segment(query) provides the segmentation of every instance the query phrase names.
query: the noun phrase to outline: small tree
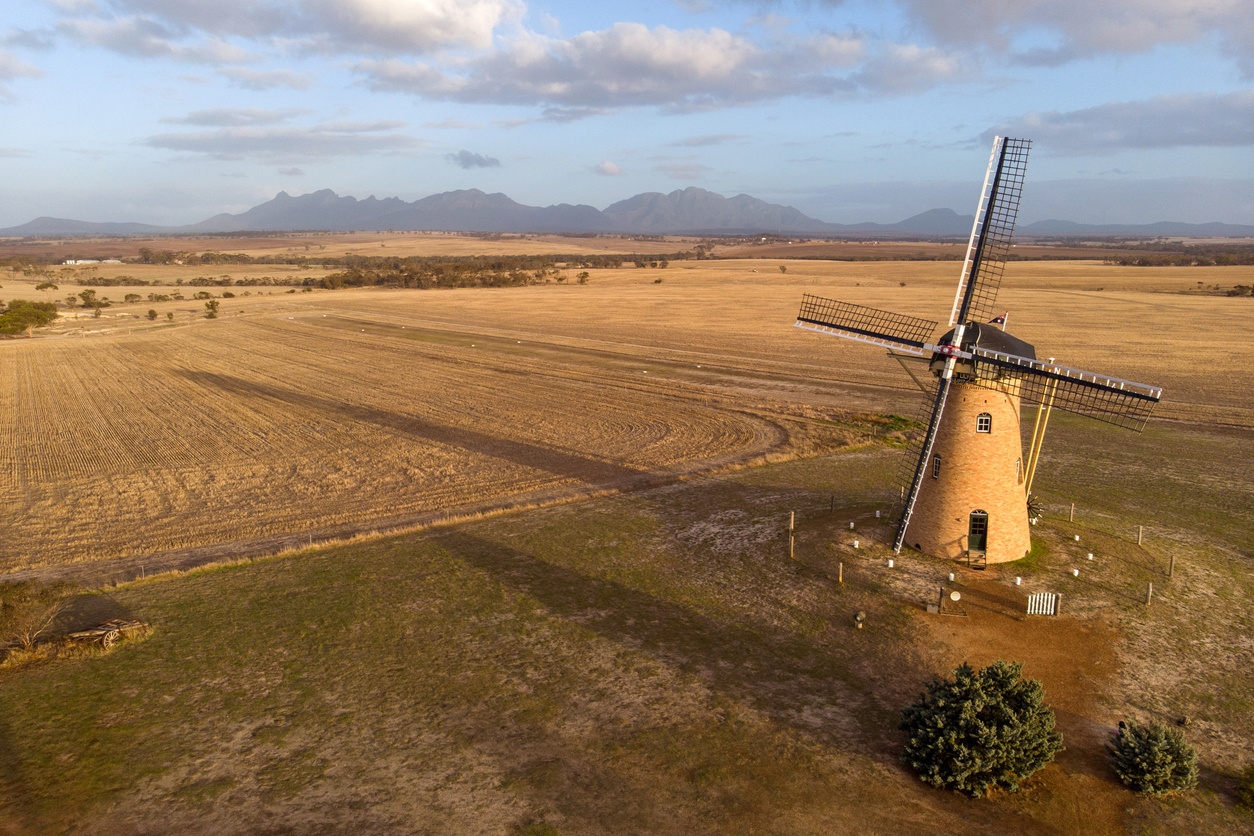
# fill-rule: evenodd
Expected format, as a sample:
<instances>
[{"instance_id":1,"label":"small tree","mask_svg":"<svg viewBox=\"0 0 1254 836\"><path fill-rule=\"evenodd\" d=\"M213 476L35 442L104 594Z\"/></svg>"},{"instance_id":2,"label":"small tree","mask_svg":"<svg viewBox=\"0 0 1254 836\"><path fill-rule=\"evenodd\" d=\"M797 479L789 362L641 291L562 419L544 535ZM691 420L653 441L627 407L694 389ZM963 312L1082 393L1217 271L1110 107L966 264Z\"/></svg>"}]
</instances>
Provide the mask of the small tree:
<instances>
[{"instance_id":1,"label":"small tree","mask_svg":"<svg viewBox=\"0 0 1254 836\"><path fill-rule=\"evenodd\" d=\"M954 679L933 679L919 702L903 710L901 727L910 735L902 758L927 783L981 797L989 788L1004 787L1015 791L1021 782L1049 763L1063 747L1052 710L1043 701L1043 688L1038 681L1021 678L1021 664L999 660L979 671L965 663L954 671Z\"/></svg>"},{"instance_id":2,"label":"small tree","mask_svg":"<svg viewBox=\"0 0 1254 836\"><path fill-rule=\"evenodd\" d=\"M206 318L216 318L219 307L219 302L215 299L211 299L205 302L205 307L207 311Z\"/></svg>"},{"instance_id":3,"label":"small tree","mask_svg":"<svg viewBox=\"0 0 1254 836\"><path fill-rule=\"evenodd\" d=\"M785 265L779 265L779 270L782 274L786 274L787 272L787 266Z\"/></svg>"},{"instance_id":4,"label":"small tree","mask_svg":"<svg viewBox=\"0 0 1254 836\"><path fill-rule=\"evenodd\" d=\"M158 315L157 311L154 309L149 309L147 313L147 318L151 321L157 319Z\"/></svg>"},{"instance_id":5,"label":"small tree","mask_svg":"<svg viewBox=\"0 0 1254 836\"><path fill-rule=\"evenodd\" d=\"M1114 770L1124 784L1137 792L1149 795L1158 795L1191 789L1196 786L1198 778L1197 756L1180 731L1157 723L1146 726L1131 722L1121 722L1118 730L1107 746Z\"/></svg>"},{"instance_id":6,"label":"small tree","mask_svg":"<svg viewBox=\"0 0 1254 836\"><path fill-rule=\"evenodd\" d=\"M174 317L174 316L173 312L167 312L166 317L167 315L167 320L172 321L173 321Z\"/></svg>"}]
</instances>

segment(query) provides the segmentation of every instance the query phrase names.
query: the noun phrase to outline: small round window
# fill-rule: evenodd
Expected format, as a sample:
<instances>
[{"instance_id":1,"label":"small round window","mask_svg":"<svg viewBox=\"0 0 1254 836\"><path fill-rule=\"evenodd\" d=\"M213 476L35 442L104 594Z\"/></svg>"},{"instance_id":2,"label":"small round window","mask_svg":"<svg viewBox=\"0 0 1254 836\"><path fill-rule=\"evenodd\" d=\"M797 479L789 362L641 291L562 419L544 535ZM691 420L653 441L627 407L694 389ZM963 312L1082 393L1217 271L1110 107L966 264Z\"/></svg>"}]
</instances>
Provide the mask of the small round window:
<instances>
[{"instance_id":1,"label":"small round window","mask_svg":"<svg viewBox=\"0 0 1254 836\"><path fill-rule=\"evenodd\" d=\"M984 433L991 433L992 418L991 414L987 413L982 413L977 416L977 432Z\"/></svg>"}]
</instances>

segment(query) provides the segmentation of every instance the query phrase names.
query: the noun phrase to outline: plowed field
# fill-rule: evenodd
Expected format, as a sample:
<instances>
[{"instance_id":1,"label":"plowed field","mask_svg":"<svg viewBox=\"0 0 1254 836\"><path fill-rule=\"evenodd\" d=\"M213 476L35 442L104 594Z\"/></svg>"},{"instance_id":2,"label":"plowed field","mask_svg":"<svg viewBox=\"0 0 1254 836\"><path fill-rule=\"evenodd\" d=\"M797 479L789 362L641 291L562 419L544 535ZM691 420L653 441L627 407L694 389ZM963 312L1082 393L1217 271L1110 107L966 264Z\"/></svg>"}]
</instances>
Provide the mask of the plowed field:
<instances>
[{"instance_id":1,"label":"plowed field","mask_svg":"<svg viewBox=\"0 0 1254 836\"><path fill-rule=\"evenodd\" d=\"M447 342L409 339L354 327L323 327L319 318L262 317L127 337L9 343L0 354L0 431L7 454L0 480L4 569L148 553L291 534L325 536L355 532L366 522L393 522L472 509L502 498L528 503L576 492L625 487L766 452L786 442L784 430L762 417L702 397L688 387L638 382L640 372L533 363L528 358Z\"/></svg>"},{"instance_id":2,"label":"plowed field","mask_svg":"<svg viewBox=\"0 0 1254 836\"><path fill-rule=\"evenodd\" d=\"M454 516L672 480L681 475L754 459L829 448L855 436L844 426L851 412L915 412L918 392L897 364L874 349L790 328L800 296L808 292L944 321L958 267L953 263L839 263L742 261L678 262L665 269L593 270L590 284L431 291L368 289L223 297L219 319L206 321L200 301L114 305L97 318L64 319L42 339L0 342L0 571L204 550L226 557ZM1254 350L1247 299L1189 293L1197 284L1249 282L1249 268L1116 268L1090 262L1016 262L1000 295L1014 332L1060 363L1165 387L1158 418L1254 427L1244 367ZM159 312L156 324L140 316L152 304ZM1049 443L1068 444L1062 423Z\"/></svg>"}]
</instances>

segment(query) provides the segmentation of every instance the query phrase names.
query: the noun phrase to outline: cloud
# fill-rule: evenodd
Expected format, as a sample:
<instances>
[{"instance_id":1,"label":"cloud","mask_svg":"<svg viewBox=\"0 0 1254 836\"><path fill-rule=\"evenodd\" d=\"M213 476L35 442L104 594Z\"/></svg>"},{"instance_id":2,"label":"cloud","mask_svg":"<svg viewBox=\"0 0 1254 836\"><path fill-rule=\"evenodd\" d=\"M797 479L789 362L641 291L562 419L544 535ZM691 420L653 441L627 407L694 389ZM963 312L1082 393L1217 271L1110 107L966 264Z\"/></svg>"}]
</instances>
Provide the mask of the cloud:
<instances>
[{"instance_id":1,"label":"cloud","mask_svg":"<svg viewBox=\"0 0 1254 836\"><path fill-rule=\"evenodd\" d=\"M278 110L221 108L195 111L181 117L166 117L160 120L165 123L220 127L234 127L273 124L287 121L294 117L309 112L301 109L284 109Z\"/></svg>"},{"instance_id":2,"label":"cloud","mask_svg":"<svg viewBox=\"0 0 1254 836\"><path fill-rule=\"evenodd\" d=\"M302 176L306 173L301 168L297 167L278 168L278 174L286 176Z\"/></svg>"},{"instance_id":3,"label":"cloud","mask_svg":"<svg viewBox=\"0 0 1254 836\"><path fill-rule=\"evenodd\" d=\"M7 52L0 51L0 81L7 81L22 77L36 77L42 74L39 69L23 62ZM4 84L0 84L0 101L11 101L15 96Z\"/></svg>"},{"instance_id":4,"label":"cloud","mask_svg":"<svg viewBox=\"0 0 1254 836\"><path fill-rule=\"evenodd\" d=\"M1194 43L1214 37L1242 66L1247 75L1254 73L1254 13L1248 0L1196 0L1192 3L1172 0L1013 0L898 0L912 20L942 43L983 46L1014 52L1027 34L1044 35L1057 41L1055 48L1027 48L1020 57L1035 63L1057 63L1099 54L1144 52L1164 44Z\"/></svg>"},{"instance_id":5,"label":"cloud","mask_svg":"<svg viewBox=\"0 0 1254 836\"><path fill-rule=\"evenodd\" d=\"M676 111L714 108L795 95L826 95L854 93L856 86L840 74L854 67L865 46L859 38L826 36L793 40L764 47L720 28L677 30L666 26L648 27L638 23L617 23L607 29L585 32L565 40L525 33L495 51L446 66L430 63L393 60L359 62L355 68L371 89L469 103L548 105L552 121L593 114L603 109L647 105L660 106Z\"/></svg>"},{"instance_id":6,"label":"cloud","mask_svg":"<svg viewBox=\"0 0 1254 836\"><path fill-rule=\"evenodd\" d=\"M216 0L210 4L199 0L113 0L104 8L86 4L60 4L67 16L60 21L63 31L83 41L129 54L186 58L203 46L180 47L173 42L184 38L203 39L208 45L231 38L285 42L306 51L365 54L422 54L450 47L489 48L498 25L520 20L526 9L520 0Z\"/></svg>"},{"instance_id":7,"label":"cloud","mask_svg":"<svg viewBox=\"0 0 1254 836\"><path fill-rule=\"evenodd\" d=\"M0 147L0 158L12 159L19 158L24 158L32 156L29 151L22 149Z\"/></svg>"},{"instance_id":8,"label":"cloud","mask_svg":"<svg viewBox=\"0 0 1254 836\"><path fill-rule=\"evenodd\" d=\"M255 125L228 126L213 130L185 133L160 134L149 137L142 143L151 147L227 160L258 159L276 161L295 161L337 157L403 153L420 147L423 143L414 137L389 131L400 123L386 122L365 126L335 125L267 127Z\"/></svg>"},{"instance_id":9,"label":"cloud","mask_svg":"<svg viewBox=\"0 0 1254 836\"><path fill-rule=\"evenodd\" d=\"M500 167L501 163L499 159L464 150L454 153L446 154L444 158L463 169Z\"/></svg>"},{"instance_id":10,"label":"cloud","mask_svg":"<svg viewBox=\"0 0 1254 836\"><path fill-rule=\"evenodd\" d=\"M593 172L602 176L619 176L624 173L622 167L617 164L610 161L603 161L592 168Z\"/></svg>"},{"instance_id":11,"label":"cloud","mask_svg":"<svg viewBox=\"0 0 1254 836\"><path fill-rule=\"evenodd\" d=\"M37 77L43 74L41 70L18 59L10 53L0 51L0 80L11 80L21 77Z\"/></svg>"},{"instance_id":12,"label":"cloud","mask_svg":"<svg viewBox=\"0 0 1254 836\"><path fill-rule=\"evenodd\" d=\"M962 53L913 45L891 44L878 51L855 76L860 87L882 93L903 94L922 92L939 84L973 79L977 76L974 60Z\"/></svg>"},{"instance_id":13,"label":"cloud","mask_svg":"<svg viewBox=\"0 0 1254 836\"><path fill-rule=\"evenodd\" d=\"M312 78L308 75L284 70L264 71L233 67L222 70L221 74L237 87L254 91L263 91L283 87L298 90L306 90L312 86Z\"/></svg>"},{"instance_id":14,"label":"cloud","mask_svg":"<svg viewBox=\"0 0 1254 836\"><path fill-rule=\"evenodd\" d=\"M986 141L994 135L1027 136L1041 146L1072 154L1093 154L1113 152L1131 148L1226 147L1254 146L1254 89L1228 94L1172 94L1138 101L1110 103L1070 112L1033 112L991 129L984 134Z\"/></svg>"},{"instance_id":15,"label":"cloud","mask_svg":"<svg viewBox=\"0 0 1254 836\"><path fill-rule=\"evenodd\" d=\"M44 51L50 50L55 46L56 30L46 28L34 29L26 29L14 28L0 38L0 44Z\"/></svg>"},{"instance_id":16,"label":"cloud","mask_svg":"<svg viewBox=\"0 0 1254 836\"><path fill-rule=\"evenodd\" d=\"M133 57L170 59L194 63L217 64L240 63L254 58L249 53L219 38L211 37L190 45L178 43L184 33L157 20L145 18L104 19L96 18L73 18L61 20L57 29L67 37L78 42L95 46Z\"/></svg>"}]
</instances>

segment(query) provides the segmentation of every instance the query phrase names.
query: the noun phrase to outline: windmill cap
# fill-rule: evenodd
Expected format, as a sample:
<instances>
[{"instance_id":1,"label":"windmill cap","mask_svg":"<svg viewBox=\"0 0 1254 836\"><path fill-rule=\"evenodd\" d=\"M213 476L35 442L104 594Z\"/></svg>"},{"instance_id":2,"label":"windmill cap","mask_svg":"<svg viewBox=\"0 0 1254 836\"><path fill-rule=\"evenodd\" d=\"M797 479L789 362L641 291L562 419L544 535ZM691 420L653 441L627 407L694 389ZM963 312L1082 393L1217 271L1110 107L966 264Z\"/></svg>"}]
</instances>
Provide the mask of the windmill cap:
<instances>
[{"instance_id":1,"label":"windmill cap","mask_svg":"<svg viewBox=\"0 0 1254 836\"><path fill-rule=\"evenodd\" d=\"M992 324L967 323L961 348L968 351L974 348L981 348L1006 354L1010 354L1031 359L1036 359L1034 346L1019 339ZM941 346L952 342L954 329L951 329L937 341Z\"/></svg>"}]
</instances>

